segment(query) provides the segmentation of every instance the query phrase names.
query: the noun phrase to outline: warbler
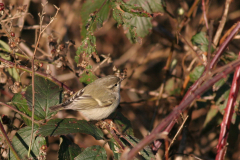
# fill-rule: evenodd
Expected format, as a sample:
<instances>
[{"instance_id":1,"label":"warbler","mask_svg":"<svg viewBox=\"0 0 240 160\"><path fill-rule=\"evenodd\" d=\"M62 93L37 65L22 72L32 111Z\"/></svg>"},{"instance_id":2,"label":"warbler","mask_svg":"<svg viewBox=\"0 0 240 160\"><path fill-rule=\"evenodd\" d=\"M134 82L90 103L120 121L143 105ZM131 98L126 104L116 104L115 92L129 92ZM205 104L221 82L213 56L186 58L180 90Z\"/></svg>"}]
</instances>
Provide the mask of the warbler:
<instances>
[{"instance_id":1,"label":"warbler","mask_svg":"<svg viewBox=\"0 0 240 160\"><path fill-rule=\"evenodd\" d=\"M100 120L106 118L116 109L119 104L120 100L120 85L122 80L118 77L113 75L110 75L105 77L96 80L74 94L67 100L63 103L58 105L52 106L50 108L51 111L54 111L70 109L72 110L79 111L89 120Z\"/></svg>"}]
</instances>

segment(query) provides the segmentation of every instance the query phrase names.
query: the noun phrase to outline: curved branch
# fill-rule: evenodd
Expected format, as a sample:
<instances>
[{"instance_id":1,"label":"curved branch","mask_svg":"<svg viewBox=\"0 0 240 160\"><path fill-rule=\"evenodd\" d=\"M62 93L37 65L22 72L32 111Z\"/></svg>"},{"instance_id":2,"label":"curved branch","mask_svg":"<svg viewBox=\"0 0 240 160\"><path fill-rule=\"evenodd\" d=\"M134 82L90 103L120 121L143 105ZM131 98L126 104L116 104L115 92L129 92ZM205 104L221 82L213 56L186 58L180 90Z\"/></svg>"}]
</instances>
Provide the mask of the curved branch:
<instances>
[{"instance_id":1,"label":"curved branch","mask_svg":"<svg viewBox=\"0 0 240 160\"><path fill-rule=\"evenodd\" d=\"M209 88L215 83L226 76L226 75L231 73L236 67L240 66L240 59L238 59L227 65L230 66L227 68L222 72L218 74L214 77L205 82L203 85L189 95L183 102L179 104L179 106L174 109L166 118L162 120L154 130L132 149L128 154L128 155L127 159L129 160L133 159L136 154L147 145L157 138L159 133L159 132L163 131L164 128L174 119L178 117L180 113L186 109L191 103L205 92Z\"/></svg>"},{"instance_id":2,"label":"curved branch","mask_svg":"<svg viewBox=\"0 0 240 160\"><path fill-rule=\"evenodd\" d=\"M59 81L54 77L50 75L37 71L35 71L35 75L37 75L45 78L53 82L66 90L71 91L71 90L68 86L63 83ZM30 69L27 67L22 65L14 65L16 64L10 61L8 61L0 57L0 61L4 63L8 66L10 67L14 67L16 66L16 68L23 70L29 73L32 73L31 69Z\"/></svg>"}]
</instances>

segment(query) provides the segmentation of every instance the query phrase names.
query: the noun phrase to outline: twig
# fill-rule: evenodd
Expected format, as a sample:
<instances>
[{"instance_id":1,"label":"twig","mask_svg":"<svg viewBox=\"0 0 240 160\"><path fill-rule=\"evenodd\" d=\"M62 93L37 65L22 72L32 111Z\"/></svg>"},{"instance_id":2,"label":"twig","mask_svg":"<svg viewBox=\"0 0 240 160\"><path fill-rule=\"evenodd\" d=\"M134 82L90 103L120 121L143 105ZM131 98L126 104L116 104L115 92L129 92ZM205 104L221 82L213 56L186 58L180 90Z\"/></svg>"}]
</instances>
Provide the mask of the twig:
<instances>
[{"instance_id":1,"label":"twig","mask_svg":"<svg viewBox=\"0 0 240 160\"><path fill-rule=\"evenodd\" d=\"M104 0L103 4L101 5L99 9L95 12L95 15L100 11L105 4L106 4L107 0Z\"/></svg>"},{"instance_id":2,"label":"twig","mask_svg":"<svg viewBox=\"0 0 240 160\"><path fill-rule=\"evenodd\" d=\"M35 75L37 75L47 79L55 83L61 87L62 87L66 90L71 91L71 89L63 83L58 80L54 77L48 74L45 74L41 72L37 71L35 71ZM4 63L8 66L10 67L14 67L15 65L16 64L10 61L8 61L0 57L0 61ZM32 73L32 70L25 66L17 64L16 67L17 68L23 70L27 72Z\"/></svg>"},{"instance_id":3,"label":"twig","mask_svg":"<svg viewBox=\"0 0 240 160\"><path fill-rule=\"evenodd\" d=\"M207 30L209 29L207 17L206 15L205 2L206 1L202 0L202 5L203 15L205 22Z\"/></svg>"},{"instance_id":4,"label":"twig","mask_svg":"<svg viewBox=\"0 0 240 160\"><path fill-rule=\"evenodd\" d=\"M178 34L185 42L192 50L193 51L200 62L201 64L206 65L206 64L198 54L193 48L191 44L189 43L188 42L185 38L185 37L180 34L180 31Z\"/></svg>"},{"instance_id":5,"label":"twig","mask_svg":"<svg viewBox=\"0 0 240 160\"><path fill-rule=\"evenodd\" d=\"M238 22L236 26L232 31L230 34L226 39L220 46L211 62L210 67L211 70L216 63L220 56L223 52L229 43L238 32L240 28L240 22Z\"/></svg>"},{"instance_id":6,"label":"twig","mask_svg":"<svg viewBox=\"0 0 240 160\"><path fill-rule=\"evenodd\" d=\"M30 57L32 57L33 53L32 50L25 43L22 42L19 44L19 47L24 51L26 52L26 54L28 54L28 56L24 56L27 57L28 59L30 59ZM28 57L29 56L29 57Z\"/></svg>"},{"instance_id":7,"label":"twig","mask_svg":"<svg viewBox=\"0 0 240 160\"><path fill-rule=\"evenodd\" d=\"M37 46L37 50L45 56L51 58L53 56L48 54L47 53L38 47ZM36 48L36 45L32 45L32 47Z\"/></svg>"},{"instance_id":8,"label":"twig","mask_svg":"<svg viewBox=\"0 0 240 160\"><path fill-rule=\"evenodd\" d=\"M47 3L47 1L43 6L42 14L39 14L40 20L40 31L37 41L35 49L33 54L32 61L32 128L30 141L29 145L28 156L29 158L32 144L33 136L34 122L34 118L35 102L35 84L34 86L35 76L34 61L37 49L38 44L39 46L40 39L43 33L46 29L53 21L56 17L58 13L59 10L61 10L54 5L55 9L56 7L56 12L53 18L51 18L50 22L45 26L47 27L42 28L42 24L45 12L44 13L44 8Z\"/></svg>"},{"instance_id":9,"label":"twig","mask_svg":"<svg viewBox=\"0 0 240 160\"><path fill-rule=\"evenodd\" d=\"M6 132L5 132L2 121L1 116L0 119L0 130L7 143L10 148L10 149L17 160L21 160L15 149L13 147L10 140L9 139Z\"/></svg>"},{"instance_id":10,"label":"twig","mask_svg":"<svg viewBox=\"0 0 240 160\"><path fill-rule=\"evenodd\" d=\"M31 30L30 29L36 30L34 29L39 29L40 27L40 25L34 25L30 26L25 26L22 28L27 30L27 29ZM42 27L46 27L46 25L42 25Z\"/></svg>"},{"instance_id":11,"label":"twig","mask_svg":"<svg viewBox=\"0 0 240 160\"><path fill-rule=\"evenodd\" d=\"M7 22L15 19L22 18L20 17L25 16L25 14L19 14L15 16L13 16L13 17L2 20L1 19L1 23ZM27 12L26 14L28 14Z\"/></svg>"},{"instance_id":12,"label":"twig","mask_svg":"<svg viewBox=\"0 0 240 160\"><path fill-rule=\"evenodd\" d=\"M178 31L177 32L177 33L181 33L180 32L184 25L187 21L193 12L195 8L200 0L195 0L193 4L189 10L187 14L180 24L179 27Z\"/></svg>"},{"instance_id":13,"label":"twig","mask_svg":"<svg viewBox=\"0 0 240 160\"><path fill-rule=\"evenodd\" d=\"M188 74L192 69L194 64L197 60L197 57L195 57L191 62L188 67L187 70Z\"/></svg>"},{"instance_id":14,"label":"twig","mask_svg":"<svg viewBox=\"0 0 240 160\"><path fill-rule=\"evenodd\" d=\"M180 132L182 129L185 123L188 118L188 116L187 116L182 123L177 132L172 140L169 145L168 150L169 151L171 146Z\"/></svg>"},{"instance_id":15,"label":"twig","mask_svg":"<svg viewBox=\"0 0 240 160\"><path fill-rule=\"evenodd\" d=\"M206 71L208 71L210 66L211 56L212 44L212 40L213 26L213 22L215 21L211 20L210 23L210 27L208 31L209 33L209 34L208 38L209 36L208 41L208 50L207 55L208 59L207 57L207 62L208 62L206 67Z\"/></svg>"},{"instance_id":16,"label":"twig","mask_svg":"<svg viewBox=\"0 0 240 160\"><path fill-rule=\"evenodd\" d=\"M14 38L12 37L10 32L9 32L5 26L6 25L2 22L4 21L0 21L2 28L3 30L4 28L6 35L7 33L7 36L10 40L10 42L14 42L18 49L24 54L26 55L24 56L27 56L25 52L20 48L19 44L15 42Z\"/></svg>"},{"instance_id":17,"label":"twig","mask_svg":"<svg viewBox=\"0 0 240 160\"><path fill-rule=\"evenodd\" d=\"M38 59L35 58L34 60L35 62L44 63L51 64L55 64L55 60L54 62L50 61L49 61ZM18 57L20 57L25 59L30 60L30 58L22 54L18 53L13 53ZM12 53L10 51L2 50L4 49L0 48L0 51L2 51L2 54L9 53ZM24 44L22 43L20 43L20 48L21 46L21 44ZM8 55L10 54L6 54Z\"/></svg>"},{"instance_id":18,"label":"twig","mask_svg":"<svg viewBox=\"0 0 240 160\"><path fill-rule=\"evenodd\" d=\"M157 152L157 150L161 147L162 143L161 141L157 140L153 142L154 146L153 144L152 150L156 152ZM173 119L172 121L163 132L167 133L168 135L170 131L171 131L175 124L176 120L177 119Z\"/></svg>"},{"instance_id":19,"label":"twig","mask_svg":"<svg viewBox=\"0 0 240 160\"><path fill-rule=\"evenodd\" d=\"M231 28L227 30L223 36L221 38L219 42L219 46L220 45L223 43L227 36L229 36L229 35L236 26L237 24L236 22ZM235 34L234 39L238 38L236 37L240 35L236 35Z\"/></svg>"},{"instance_id":20,"label":"twig","mask_svg":"<svg viewBox=\"0 0 240 160\"><path fill-rule=\"evenodd\" d=\"M136 154L145 146L154 140L157 136L173 119L177 118L179 114L187 108L191 103L205 92L208 88L212 87L212 85L224 77L228 74L230 74L236 67L240 66L240 59L234 61L227 65L229 66L229 67L221 73L218 74L214 77L208 80L200 87L191 94L183 101L179 105L179 106L174 109L164 120L160 122L156 128L147 136L134 147L128 154L127 160L128 159L129 160L133 159Z\"/></svg>"},{"instance_id":21,"label":"twig","mask_svg":"<svg viewBox=\"0 0 240 160\"><path fill-rule=\"evenodd\" d=\"M210 71L211 70L217 62L220 56L223 52L224 50L230 42L234 36L238 31L240 27L240 22L238 22L236 26L229 35L226 39L220 46L216 52L216 53L209 66ZM204 72L205 73L203 73L201 78L196 81L195 82L190 88L187 92L182 100L183 101L194 91L196 90L199 85L203 82L204 78L205 76L206 78L207 71L206 73L206 68Z\"/></svg>"},{"instance_id":22,"label":"twig","mask_svg":"<svg viewBox=\"0 0 240 160\"><path fill-rule=\"evenodd\" d=\"M13 107L9 105L2 102L0 102L0 105L3 105L9 108L18 113L24 117L30 120L32 120L30 116L29 118L29 116L25 114ZM34 120L34 123L39 124L40 124L42 123Z\"/></svg>"},{"instance_id":23,"label":"twig","mask_svg":"<svg viewBox=\"0 0 240 160\"><path fill-rule=\"evenodd\" d=\"M225 25L226 21L229 8L229 6L232 0L226 0L225 5L224 14L223 12L222 18L219 25L213 41L213 43L216 47L218 43L223 29Z\"/></svg>"},{"instance_id":24,"label":"twig","mask_svg":"<svg viewBox=\"0 0 240 160\"><path fill-rule=\"evenodd\" d=\"M119 148L120 146L121 150L125 150L123 149L125 148L123 144L117 136L113 129L112 130L112 126L111 128L108 124L105 126L108 131L111 135L112 137L118 145Z\"/></svg>"},{"instance_id":25,"label":"twig","mask_svg":"<svg viewBox=\"0 0 240 160\"><path fill-rule=\"evenodd\" d=\"M110 61L108 60L112 60L111 59L110 55L107 56L103 55L102 57L105 59L93 69L93 73L94 72L99 68L100 68L100 66L104 64L104 63Z\"/></svg>"},{"instance_id":26,"label":"twig","mask_svg":"<svg viewBox=\"0 0 240 160\"><path fill-rule=\"evenodd\" d=\"M229 95L227 104L225 110L225 112L223 120L221 124L221 130L220 134L217 148L218 148L216 159L216 160L220 160L224 159L224 158L226 151L227 140L229 133L230 126L235 104L239 89L240 85L240 67L237 67L235 73L234 72L234 77L232 82L231 89ZM240 57L240 51L239 53L239 59Z\"/></svg>"}]
</instances>

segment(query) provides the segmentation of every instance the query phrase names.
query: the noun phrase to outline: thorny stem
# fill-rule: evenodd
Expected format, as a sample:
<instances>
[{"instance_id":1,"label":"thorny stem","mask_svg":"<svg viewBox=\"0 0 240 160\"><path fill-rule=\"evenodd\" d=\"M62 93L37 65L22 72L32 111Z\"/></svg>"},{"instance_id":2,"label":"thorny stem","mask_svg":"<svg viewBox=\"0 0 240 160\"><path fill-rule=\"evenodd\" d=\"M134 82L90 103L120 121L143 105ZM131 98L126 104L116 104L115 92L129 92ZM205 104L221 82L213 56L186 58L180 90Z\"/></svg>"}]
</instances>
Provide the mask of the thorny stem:
<instances>
[{"instance_id":1,"label":"thorny stem","mask_svg":"<svg viewBox=\"0 0 240 160\"><path fill-rule=\"evenodd\" d=\"M133 159L136 154L145 146L151 142L155 139L156 139L158 134L174 119L183 111L196 99L200 96L209 88L215 83L224 77L228 74L230 74L236 67L240 66L240 59L238 59L228 64L229 67L227 68L222 72L218 74L214 77L208 80L200 87L189 95L185 100L180 103L178 107L177 107L161 122L158 125L154 130L134 147L128 154L127 160L128 159L129 160Z\"/></svg>"},{"instance_id":2,"label":"thorny stem","mask_svg":"<svg viewBox=\"0 0 240 160\"><path fill-rule=\"evenodd\" d=\"M13 147L10 140L9 139L6 132L5 132L2 121L1 116L0 119L0 130L7 143L10 148L10 149L17 160L21 160L15 149Z\"/></svg>"},{"instance_id":3,"label":"thorny stem","mask_svg":"<svg viewBox=\"0 0 240 160\"><path fill-rule=\"evenodd\" d=\"M206 67L206 71L209 71L209 69L212 69L215 64L219 58L219 57L223 51L227 46L227 45L234 36L238 31L240 27L240 23L239 21L227 38L221 45L217 51L216 50L216 54L210 64ZM202 84L207 74L204 72L200 78L193 84L187 92L179 105L180 106L184 101L184 100L188 98L188 96L192 94L197 88L198 87ZM213 71L212 72L209 76L211 77L212 76L215 74L222 72L227 69L227 68L232 65L228 64L230 65L226 65ZM160 147L160 143L159 145L154 148L156 148Z\"/></svg>"},{"instance_id":4,"label":"thorny stem","mask_svg":"<svg viewBox=\"0 0 240 160\"><path fill-rule=\"evenodd\" d=\"M229 35L226 39L220 46L215 55L212 61L211 60L210 69L211 69L213 68L220 56L223 52L229 43L230 39L231 41L235 35L236 35L240 28L240 22L238 22L236 26Z\"/></svg>"},{"instance_id":5,"label":"thorny stem","mask_svg":"<svg viewBox=\"0 0 240 160\"><path fill-rule=\"evenodd\" d=\"M173 119L171 123L168 125L164 131L164 132L168 134L172 129L174 127L176 120L177 119ZM157 140L153 142L153 145L152 150L156 152L157 152L157 151L160 147L162 144L162 142L158 140Z\"/></svg>"},{"instance_id":6,"label":"thorny stem","mask_svg":"<svg viewBox=\"0 0 240 160\"><path fill-rule=\"evenodd\" d=\"M57 8L54 4L54 6L56 9L57 10L53 18L51 18L50 22L45 26L47 27L42 28L42 24L45 12L44 13L44 8L47 3L46 2L43 6L42 14L39 14L40 18L40 32L38 37L37 42L35 46L36 46L32 57L32 128L30 141L29 145L28 156L29 158L30 154L33 138L34 123L34 119L35 97L35 87L34 83L35 81L35 77L34 60L36 54L38 44L39 46L40 39L43 33L46 29L53 21L56 17L58 13L58 11L61 9Z\"/></svg>"},{"instance_id":7,"label":"thorny stem","mask_svg":"<svg viewBox=\"0 0 240 160\"><path fill-rule=\"evenodd\" d=\"M240 27L240 22L238 22L236 26L229 35L226 39L220 46L212 60L209 66L209 70L213 69L214 66L217 62L220 56L223 52L224 50L235 35L238 31ZM182 101L184 101L191 93L192 92L196 90L199 85L203 82L203 80L202 78L201 78L197 80L190 88L185 95ZM208 74L206 72L206 68L204 72L202 75L203 79L204 78L204 75Z\"/></svg>"},{"instance_id":8,"label":"thorny stem","mask_svg":"<svg viewBox=\"0 0 240 160\"><path fill-rule=\"evenodd\" d=\"M240 83L240 67L237 67L235 73L234 72L234 77L232 82L231 89L229 95L228 101L226 106L223 120L221 124L221 130L217 147L218 149L217 153L216 160L220 160L224 159L224 158L226 151L227 140L229 133L230 126L233 113L234 113L234 108L237 96L239 91ZM239 59L240 57L240 51L239 53Z\"/></svg>"}]
</instances>

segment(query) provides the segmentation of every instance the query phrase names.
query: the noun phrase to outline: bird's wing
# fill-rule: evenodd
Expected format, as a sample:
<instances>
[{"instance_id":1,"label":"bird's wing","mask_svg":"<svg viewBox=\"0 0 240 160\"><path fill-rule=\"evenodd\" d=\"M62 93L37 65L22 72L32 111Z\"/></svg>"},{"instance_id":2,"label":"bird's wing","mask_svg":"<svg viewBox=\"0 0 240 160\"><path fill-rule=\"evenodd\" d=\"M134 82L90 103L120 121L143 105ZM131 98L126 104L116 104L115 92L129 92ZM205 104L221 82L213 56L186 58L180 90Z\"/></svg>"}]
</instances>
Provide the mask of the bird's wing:
<instances>
[{"instance_id":1,"label":"bird's wing","mask_svg":"<svg viewBox=\"0 0 240 160\"><path fill-rule=\"evenodd\" d=\"M74 94L73 96L63 103L55 106L50 107L50 110L54 111L59 110L65 109L80 110L84 110L97 108L101 108L111 106L111 105L113 101L114 100L102 101L101 100L92 98L90 95L86 94L83 95L84 91L84 89L82 89Z\"/></svg>"},{"instance_id":2,"label":"bird's wing","mask_svg":"<svg viewBox=\"0 0 240 160\"><path fill-rule=\"evenodd\" d=\"M83 110L97 108L107 107L111 105L112 103L112 101L101 102L100 100L92 98L90 95L83 95L78 97L74 99L73 99L71 103L63 104L63 107L66 109L79 110Z\"/></svg>"}]
</instances>

